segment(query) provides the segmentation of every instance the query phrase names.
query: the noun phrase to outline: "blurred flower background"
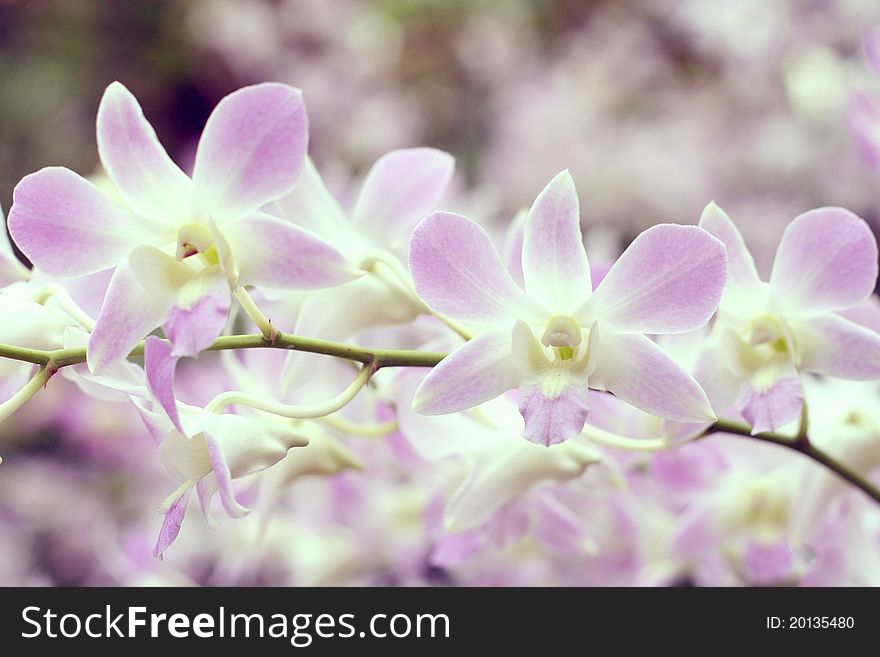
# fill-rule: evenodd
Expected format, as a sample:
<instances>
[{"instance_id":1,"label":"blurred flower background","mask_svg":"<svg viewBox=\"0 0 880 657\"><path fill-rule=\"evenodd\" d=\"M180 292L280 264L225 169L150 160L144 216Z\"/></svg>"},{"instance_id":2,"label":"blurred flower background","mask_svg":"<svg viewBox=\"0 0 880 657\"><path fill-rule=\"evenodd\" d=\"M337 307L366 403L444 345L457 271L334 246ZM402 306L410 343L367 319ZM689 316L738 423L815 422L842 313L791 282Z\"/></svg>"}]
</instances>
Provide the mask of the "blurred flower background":
<instances>
[{"instance_id":1,"label":"blurred flower background","mask_svg":"<svg viewBox=\"0 0 880 657\"><path fill-rule=\"evenodd\" d=\"M662 222L696 223L702 209L713 198L737 221L765 275L781 233L792 217L812 207L840 204L880 227L880 151L876 125L863 120L880 85L862 44L865 32L880 25L880 6L875 0L744 0L714 4L700 0L285 0L97 1L0 1L0 201L7 210L19 178L52 163L87 174L97 172L94 114L106 84L119 79L134 93L176 162L191 163L203 123L219 98L246 84L275 79L302 88L311 123L310 153L342 198L376 158L393 148L426 145L448 150L458 160L453 205L501 232L557 172L568 167L578 185L589 253L612 258L647 226ZM880 583L880 513L846 488L824 505L849 511L820 519L832 545L811 545L809 566L743 549L743 531L796 533L796 482L823 475L796 455L744 440L707 440L655 457L620 457L627 485L591 471L553 496L537 487L529 506L558 527L571 522L571 544L540 545L540 531L525 536L515 507L487 533L452 539L441 531L434 482L445 474L419 465L403 440L360 455L371 467L327 477L278 478L280 505L267 526L259 513L210 533L198 523L189 523L163 562L149 556L161 516L154 510L169 488L153 444L130 405L92 401L61 378L0 428L0 585L188 583L209 584L667 584ZM876 386L855 394L825 393L829 413L863 398L876 415L864 420L864 436L880 452ZM707 537L706 516L725 518L724 537ZM784 461L807 471L788 478L776 464ZM603 495L578 495L599 485Z\"/></svg>"}]
</instances>

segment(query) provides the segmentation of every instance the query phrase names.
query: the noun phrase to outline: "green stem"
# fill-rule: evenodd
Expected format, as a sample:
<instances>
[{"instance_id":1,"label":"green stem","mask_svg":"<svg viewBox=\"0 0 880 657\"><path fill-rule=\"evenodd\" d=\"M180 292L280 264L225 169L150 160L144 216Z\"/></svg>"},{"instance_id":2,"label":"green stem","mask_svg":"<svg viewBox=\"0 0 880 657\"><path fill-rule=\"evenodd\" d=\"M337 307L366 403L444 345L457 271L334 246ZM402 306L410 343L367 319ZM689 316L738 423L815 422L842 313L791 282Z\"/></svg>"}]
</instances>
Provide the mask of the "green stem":
<instances>
[{"instance_id":1,"label":"green stem","mask_svg":"<svg viewBox=\"0 0 880 657\"><path fill-rule=\"evenodd\" d=\"M333 356L365 364L372 364L375 370L385 367L433 367L445 357L445 353L396 349L377 349L310 338L305 338L279 332L271 342L259 334L221 336L207 349L211 351L259 348L270 348L285 349ZM86 362L86 348L75 348L51 350L39 350L0 344L0 357L43 365L51 364L57 369ZM142 356L144 351L144 343L142 342L131 351L130 356Z\"/></svg>"},{"instance_id":2,"label":"green stem","mask_svg":"<svg viewBox=\"0 0 880 657\"><path fill-rule=\"evenodd\" d=\"M803 454L826 467L843 479L861 490L876 502L880 504L880 489L869 480L852 468L844 464L817 447L803 436L791 437L776 433L769 432L752 435L751 430L748 426L726 421L719 420L708 428L703 434L707 436L714 433L727 433L746 437L783 446Z\"/></svg>"}]
</instances>

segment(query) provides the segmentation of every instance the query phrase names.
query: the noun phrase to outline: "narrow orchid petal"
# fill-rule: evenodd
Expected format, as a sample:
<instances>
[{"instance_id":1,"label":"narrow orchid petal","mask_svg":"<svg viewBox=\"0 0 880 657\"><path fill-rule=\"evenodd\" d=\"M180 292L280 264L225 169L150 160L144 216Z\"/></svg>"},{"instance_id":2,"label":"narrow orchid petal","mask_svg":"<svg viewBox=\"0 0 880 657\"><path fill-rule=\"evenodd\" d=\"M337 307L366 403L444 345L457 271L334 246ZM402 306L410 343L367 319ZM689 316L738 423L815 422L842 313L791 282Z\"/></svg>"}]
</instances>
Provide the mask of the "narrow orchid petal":
<instances>
[{"instance_id":1,"label":"narrow orchid petal","mask_svg":"<svg viewBox=\"0 0 880 657\"><path fill-rule=\"evenodd\" d=\"M310 158L307 157L302 171L291 192L279 199L276 203L282 217L310 231L328 241L341 244L350 239L353 233L352 226L339 204L327 189L321 177Z\"/></svg>"},{"instance_id":2,"label":"narrow orchid petal","mask_svg":"<svg viewBox=\"0 0 880 657\"><path fill-rule=\"evenodd\" d=\"M595 372L590 381L590 386L612 392L634 406L660 418L682 422L710 422L716 419L707 396L695 379L681 368L652 341L641 335L614 334L606 331L602 334Z\"/></svg>"},{"instance_id":3,"label":"narrow orchid petal","mask_svg":"<svg viewBox=\"0 0 880 657\"><path fill-rule=\"evenodd\" d=\"M872 232L864 220L845 209L830 207L812 210L798 216L786 228L778 248L771 275L770 282L775 299L787 309L807 313L848 308L866 299L872 293L878 274L878 247Z\"/></svg>"},{"instance_id":4,"label":"narrow orchid petal","mask_svg":"<svg viewBox=\"0 0 880 657\"><path fill-rule=\"evenodd\" d=\"M287 85L275 83L263 83L238 90L222 99L209 118L198 146L193 176L193 213L198 218L212 218L219 222L243 216L281 197L292 189L303 166L308 140L308 122L300 91Z\"/></svg>"},{"instance_id":5,"label":"narrow orchid petal","mask_svg":"<svg viewBox=\"0 0 880 657\"><path fill-rule=\"evenodd\" d=\"M524 287L523 262L522 264L525 223L528 213L528 209L523 208L512 219L504 238L502 250L502 257L506 268L519 287Z\"/></svg>"},{"instance_id":6,"label":"narrow orchid petal","mask_svg":"<svg viewBox=\"0 0 880 657\"><path fill-rule=\"evenodd\" d=\"M555 390L551 393L547 391L543 381L531 384L522 388L519 407L525 422L524 438L533 443L548 446L563 442L579 434L583 429L588 413L588 386L586 380L581 381L571 380L561 391ZM550 373L547 378L557 375Z\"/></svg>"},{"instance_id":7,"label":"narrow orchid petal","mask_svg":"<svg viewBox=\"0 0 880 657\"><path fill-rule=\"evenodd\" d=\"M514 442L500 441L493 443L491 448L483 451L450 501L445 511L445 523L450 531L461 532L482 526L504 505L538 484L549 481L561 482L579 477L588 465L600 461L600 455L579 440L572 440L549 448L518 440Z\"/></svg>"},{"instance_id":8,"label":"narrow orchid petal","mask_svg":"<svg viewBox=\"0 0 880 657\"><path fill-rule=\"evenodd\" d=\"M699 226L721 241L725 245L728 261L728 277L721 304L737 307L749 303L755 297L760 296L755 292L762 284L754 263L754 259L746 246L742 235L726 213L713 202L708 204L701 215Z\"/></svg>"},{"instance_id":9,"label":"narrow orchid petal","mask_svg":"<svg viewBox=\"0 0 880 657\"><path fill-rule=\"evenodd\" d=\"M122 265L114 273L94 329L90 337L87 354L89 369L94 373L100 373L126 357L139 341L163 322L175 301L174 293L158 287L145 287L128 265Z\"/></svg>"},{"instance_id":10,"label":"narrow orchid petal","mask_svg":"<svg viewBox=\"0 0 880 657\"><path fill-rule=\"evenodd\" d=\"M53 276L74 277L102 271L125 261L133 248L140 244L163 243L162 231L121 207L102 194L95 186L70 170L59 167L49 167L23 178L14 190L14 203L10 211L9 230L15 242L36 267Z\"/></svg>"},{"instance_id":11,"label":"narrow orchid petal","mask_svg":"<svg viewBox=\"0 0 880 657\"><path fill-rule=\"evenodd\" d=\"M727 261L723 244L703 229L693 226L662 224L651 227L636 238L616 262L591 297L576 312L576 316L591 321L597 318L602 326L621 333L675 333L688 331L706 324L716 310L726 281Z\"/></svg>"},{"instance_id":12,"label":"narrow orchid petal","mask_svg":"<svg viewBox=\"0 0 880 657\"><path fill-rule=\"evenodd\" d=\"M173 342L173 356L178 357L196 355L210 346L225 327L228 319L231 297L229 287L223 272L218 265L203 270L186 282L178 294L176 304L171 310L163 326L164 333Z\"/></svg>"},{"instance_id":13,"label":"narrow orchid petal","mask_svg":"<svg viewBox=\"0 0 880 657\"><path fill-rule=\"evenodd\" d=\"M13 250L10 242L5 235L0 234L0 288L4 287L18 281L25 280L30 277L30 272L16 256ZM0 206L0 228L5 228L6 220L2 206Z\"/></svg>"},{"instance_id":14,"label":"narrow orchid petal","mask_svg":"<svg viewBox=\"0 0 880 657\"><path fill-rule=\"evenodd\" d=\"M769 387L750 385L741 403L741 414L752 427L752 435L768 431L774 431L796 420L800 417L803 401L803 389L796 374L793 370L790 374L778 377Z\"/></svg>"},{"instance_id":15,"label":"narrow orchid petal","mask_svg":"<svg viewBox=\"0 0 880 657\"><path fill-rule=\"evenodd\" d=\"M455 412L467 409L492 399L509 390L519 387L522 377L522 366L512 353L511 332L508 328L488 331L474 338L454 351L433 368L419 386L415 394L413 407L416 412L428 415L435 415Z\"/></svg>"},{"instance_id":16,"label":"narrow orchid petal","mask_svg":"<svg viewBox=\"0 0 880 657\"><path fill-rule=\"evenodd\" d=\"M797 347L801 360L800 364L802 369L833 377L860 380L880 379L880 334L849 320L832 314L808 318L810 319L793 324Z\"/></svg>"},{"instance_id":17,"label":"narrow orchid petal","mask_svg":"<svg viewBox=\"0 0 880 657\"><path fill-rule=\"evenodd\" d=\"M549 313L528 298L516 284L504 267L499 254L486 231L475 223L460 215L444 212L435 212L423 220L413 232L409 254L409 264L418 294L433 310L458 320L486 324L510 324L519 318L537 324L545 323Z\"/></svg>"},{"instance_id":18,"label":"narrow orchid petal","mask_svg":"<svg viewBox=\"0 0 880 657\"><path fill-rule=\"evenodd\" d=\"M414 148L393 151L380 158L372 167L366 178L353 213L353 224L380 241L383 246L405 245L415 225L430 212L435 210L452 176L455 159L447 153L431 148Z\"/></svg>"},{"instance_id":19,"label":"narrow orchid petal","mask_svg":"<svg viewBox=\"0 0 880 657\"><path fill-rule=\"evenodd\" d=\"M188 219L190 208L191 182L188 176L172 161L157 138L154 130L146 119L136 98L120 82L112 82L104 93L97 113L97 142L102 164L119 193L128 205L138 214L176 225Z\"/></svg>"},{"instance_id":20,"label":"narrow orchid petal","mask_svg":"<svg viewBox=\"0 0 880 657\"><path fill-rule=\"evenodd\" d=\"M147 384L151 393L163 408L175 427L181 434L185 433L180 421L174 390L174 378L178 359L172 352L172 346L166 342L155 336L150 336L145 340L144 358Z\"/></svg>"},{"instance_id":21,"label":"narrow orchid petal","mask_svg":"<svg viewBox=\"0 0 880 657\"><path fill-rule=\"evenodd\" d=\"M354 279L360 275L336 249L316 235L298 226L266 214L256 213L244 219L224 225L222 231L232 248L232 254L237 266L239 283L291 289L307 290L332 287Z\"/></svg>"},{"instance_id":22,"label":"narrow orchid petal","mask_svg":"<svg viewBox=\"0 0 880 657\"><path fill-rule=\"evenodd\" d=\"M161 558L164 553L176 539L179 534L183 520L185 516L188 501L192 491L192 484L190 483L181 490L175 499L173 499L167 508L157 541L153 551L153 556Z\"/></svg>"},{"instance_id":23,"label":"narrow orchid petal","mask_svg":"<svg viewBox=\"0 0 880 657\"><path fill-rule=\"evenodd\" d=\"M573 179L567 170L557 175L539 195L528 213L524 230L522 262L525 290L533 299L539 299L555 314L568 314L589 296L592 290L589 265L584 247L580 223L579 202Z\"/></svg>"},{"instance_id":24,"label":"narrow orchid petal","mask_svg":"<svg viewBox=\"0 0 880 657\"><path fill-rule=\"evenodd\" d=\"M212 469L215 476L222 505L228 516L232 518L239 518L247 515L249 510L236 500L232 487L232 477L228 463L218 440L213 437L206 432L204 436Z\"/></svg>"},{"instance_id":25,"label":"narrow orchid petal","mask_svg":"<svg viewBox=\"0 0 880 657\"><path fill-rule=\"evenodd\" d=\"M211 511L211 502L215 493L217 492L216 478L209 478L207 477L200 480L196 486L200 508L203 517L210 531L216 531L220 526L216 519Z\"/></svg>"}]
</instances>

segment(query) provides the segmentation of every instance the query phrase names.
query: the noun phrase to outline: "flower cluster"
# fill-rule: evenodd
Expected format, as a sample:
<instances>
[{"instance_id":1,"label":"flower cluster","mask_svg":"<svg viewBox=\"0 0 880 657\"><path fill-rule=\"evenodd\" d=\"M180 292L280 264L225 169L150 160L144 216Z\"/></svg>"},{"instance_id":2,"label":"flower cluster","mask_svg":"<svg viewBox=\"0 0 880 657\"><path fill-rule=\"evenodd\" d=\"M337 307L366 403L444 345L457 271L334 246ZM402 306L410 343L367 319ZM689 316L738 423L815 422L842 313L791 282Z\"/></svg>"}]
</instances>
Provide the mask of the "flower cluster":
<instances>
[{"instance_id":1,"label":"flower cluster","mask_svg":"<svg viewBox=\"0 0 880 657\"><path fill-rule=\"evenodd\" d=\"M817 208L792 219L781 240L768 282L761 279L740 232L722 208L710 202L696 225L656 224L638 235L613 263L587 260L579 198L570 172L558 173L497 241L476 221L445 209L463 203L450 193L454 157L429 147L395 150L376 160L352 203L333 197L308 155L309 123L300 90L275 82L246 87L222 99L206 123L189 176L165 152L134 96L118 82L108 86L97 112L97 144L106 179L90 181L65 168L49 167L27 176L16 186L7 224L13 241L34 266L25 269L4 241L0 250L0 357L0 418L7 418L60 373L93 402L130 407L152 435L167 491L152 553L161 557L179 537L194 490L207 527L217 528L216 509L267 536L295 486L307 496L294 502L302 525L356 528L364 541L397 535L393 556L412 577L424 563L453 572L505 567L512 554L490 566L494 548L533 544L523 562L540 571L542 581L561 582L572 567L599 583L670 583L686 577L702 582L877 581L841 549L880 494L865 478L880 462L875 386L880 377L877 241L865 221L844 208ZM705 438L720 433L762 438L822 461L834 474L780 449L759 453L760 477L742 468L759 446L739 437ZM401 528L408 518L419 530L407 545ZM843 396L846 414L832 402ZM840 475L863 490L841 485ZM851 545L872 549L868 538Z\"/></svg>"}]
</instances>

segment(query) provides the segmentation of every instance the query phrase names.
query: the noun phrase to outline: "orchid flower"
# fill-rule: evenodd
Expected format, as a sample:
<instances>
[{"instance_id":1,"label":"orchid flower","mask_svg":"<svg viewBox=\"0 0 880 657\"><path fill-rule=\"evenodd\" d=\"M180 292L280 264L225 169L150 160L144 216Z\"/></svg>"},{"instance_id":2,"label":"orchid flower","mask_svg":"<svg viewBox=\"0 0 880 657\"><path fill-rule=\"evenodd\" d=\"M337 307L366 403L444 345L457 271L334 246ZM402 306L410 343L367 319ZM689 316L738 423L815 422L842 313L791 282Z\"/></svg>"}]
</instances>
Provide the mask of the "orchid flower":
<instances>
[{"instance_id":1,"label":"orchid flower","mask_svg":"<svg viewBox=\"0 0 880 657\"><path fill-rule=\"evenodd\" d=\"M197 489L202 510L210 525L215 526L209 510L212 497L218 492L224 510L232 519L244 516L249 511L237 499L232 488L232 480L242 478L269 468L284 459L290 449L307 445L309 440L277 420L258 420L232 414L219 414L204 409L189 407L167 397L176 360L169 344L153 336L146 339L145 362L149 389L165 411L164 415L139 407L149 430L160 440L159 453L164 466L180 483L179 488L170 495L160 509L165 516L154 552L159 557L178 536L192 489Z\"/></svg>"},{"instance_id":2,"label":"orchid flower","mask_svg":"<svg viewBox=\"0 0 880 657\"><path fill-rule=\"evenodd\" d=\"M711 382L706 388L719 391L712 400L717 413L723 413L733 403L752 427L753 433L775 430L797 419L802 411L803 397L800 372L812 372L844 379L880 379L880 334L840 315L866 301L873 291L878 272L878 245L869 227L862 219L842 208L819 208L800 215L788 225L778 246L769 282L761 281L743 238L729 217L716 204L710 204L703 212L699 225L720 239L727 248L730 270L728 283L720 303L718 317L711 334L709 346L697 366L699 379Z\"/></svg>"},{"instance_id":3,"label":"orchid flower","mask_svg":"<svg viewBox=\"0 0 880 657\"><path fill-rule=\"evenodd\" d=\"M621 256L594 292L581 234L578 201L571 175L564 170L541 192L526 218L522 254L524 290L515 284L485 230L465 217L438 211L422 221L413 234L408 260L418 294L433 310L482 329L480 333L448 356L428 374L415 395L414 408L424 414L446 414L470 408L512 389L520 388L519 407L525 421L524 437L533 442L549 446L580 434L587 418L587 388L606 390L659 417L683 421L711 421L714 417L708 399L698 383L643 334L687 332L706 323L715 311L724 285L727 265L722 243L697 226L657 225L642 233Z\"/></svg>"},{"instance_id":4,"label":"orchid flower","mask_svg":"<svg viewBox=\"0 0 880 657\"><path fill-rule=\"evenodd\" d=\"M116 268L88 346L88 366L97 373L124 358L143 336L161 324L175 346L176 356L191 355L207 347L225 326L230 302L229 288L247 284L311 289L336 285L356 276L339 252L311 233L258 210L291 190L302 168L307 146L307 119L299 90L271 82L241 89L222 99L206 123L197 151L192 179L178 168L163 149L134 96L118 81L105 90L97 115L97 142L102 163L125 205L114 201L89 182L66 168L48 167L26 177L16 186L9 224L13 239L38 268L56 277L71 277Z\"/></svg>"}]
</instances>

